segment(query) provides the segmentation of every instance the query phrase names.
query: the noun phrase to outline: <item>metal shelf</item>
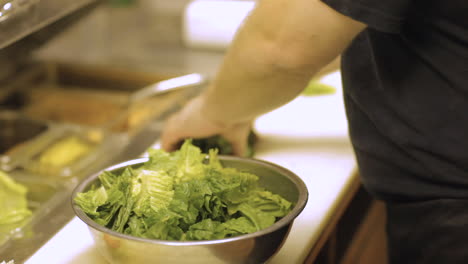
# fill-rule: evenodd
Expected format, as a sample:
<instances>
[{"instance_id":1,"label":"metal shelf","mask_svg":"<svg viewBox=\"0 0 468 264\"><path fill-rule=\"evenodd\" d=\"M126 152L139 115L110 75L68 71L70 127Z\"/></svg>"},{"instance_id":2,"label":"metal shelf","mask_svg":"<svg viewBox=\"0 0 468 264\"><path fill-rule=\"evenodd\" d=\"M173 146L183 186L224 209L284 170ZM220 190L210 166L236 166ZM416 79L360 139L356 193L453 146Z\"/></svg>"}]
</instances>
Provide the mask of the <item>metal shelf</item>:
<instances>
[{"instance_id":1,"label":"metal shelf","mask_svg":"<svg viewBox=\"0 0 468 264\"><path fill-rule=\"evenodd\" d=\"M4 48L17 41L76 11L84 7L97 2L97 0L0 0L0 32L3 32L0 36L0 49Z\"/></svg>"}]
</instances>

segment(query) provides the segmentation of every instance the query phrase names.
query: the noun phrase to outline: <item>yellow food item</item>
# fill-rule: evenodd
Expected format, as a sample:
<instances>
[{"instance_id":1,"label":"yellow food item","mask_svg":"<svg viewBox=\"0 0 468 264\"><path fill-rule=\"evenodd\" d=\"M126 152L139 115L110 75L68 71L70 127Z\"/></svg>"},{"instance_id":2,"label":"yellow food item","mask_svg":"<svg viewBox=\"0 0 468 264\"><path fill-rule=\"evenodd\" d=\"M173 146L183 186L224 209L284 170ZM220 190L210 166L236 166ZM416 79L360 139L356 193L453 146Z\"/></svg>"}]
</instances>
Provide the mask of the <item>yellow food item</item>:
<instances>
[{"instance_id":1,"label":"yellow food item","mask_svg":"<svg viewBox=\"0 0 468 264\"><path fill-rule=\"evenodd\" d=\"M40 164L45 165L57 167L62 167L68 165L89 153L93 149L93 145L85 141L77 136L70 136L62 139L53 144L52 146L47 149L39 156L38 160Z\"/></svg>"}]
</instances>

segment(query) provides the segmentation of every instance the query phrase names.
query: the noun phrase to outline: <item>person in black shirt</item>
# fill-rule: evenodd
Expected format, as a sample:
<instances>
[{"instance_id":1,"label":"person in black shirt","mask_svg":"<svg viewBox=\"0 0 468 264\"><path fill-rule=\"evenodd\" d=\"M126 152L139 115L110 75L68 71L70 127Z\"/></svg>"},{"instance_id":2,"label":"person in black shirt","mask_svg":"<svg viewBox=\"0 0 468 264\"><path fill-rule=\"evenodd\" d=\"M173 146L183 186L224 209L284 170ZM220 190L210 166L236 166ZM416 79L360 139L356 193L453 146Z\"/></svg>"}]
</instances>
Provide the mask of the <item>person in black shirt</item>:
<instances>
[{"instance_id":1,"label":"person in black shirt","mask_svg":"<svg viewBox=\"0 0 468 264\"><path fill-rule=\"evenodd\" d=\"M313 75L337 56L342 55L341 69L350 138L355 152L362 181L368 191L387 205L387 228L390 263L467 263L468 257L468 1L464 0L271 0L259 2L238 32L214 81L206 91L169 119L163 132L162 145L166 150L174 150L176 143L185 138L220 134L231 142L237 155L244 153L247 136L254 118L287 103L298 95Z\"/></svg>"}]
</instances>

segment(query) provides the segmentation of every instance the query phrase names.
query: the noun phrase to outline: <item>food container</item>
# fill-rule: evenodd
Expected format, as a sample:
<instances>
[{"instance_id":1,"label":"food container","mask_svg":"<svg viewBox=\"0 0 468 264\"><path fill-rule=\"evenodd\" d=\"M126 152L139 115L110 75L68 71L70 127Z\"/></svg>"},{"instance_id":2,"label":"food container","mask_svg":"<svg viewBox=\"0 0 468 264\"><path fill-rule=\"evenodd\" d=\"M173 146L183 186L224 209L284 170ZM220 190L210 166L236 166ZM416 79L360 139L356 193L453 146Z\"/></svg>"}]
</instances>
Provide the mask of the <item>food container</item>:
<instances>
[{"instance_id":1,"label":"food container","mask_svg":"<svg viewBox=\"0 0 468 264\"><path fill-rule=\"evenodd\" d=\"M28 152L25 147L27 145L41 137L48 132L50 126L46 123L41 121L31 119L12 111L0 111L0 169L7 171L9 171L28 158Z\"/></svg>"},{"instance_id":2,"label":"food container","mask_svg":"<svg viewBox=\"0 0 468 264\"><path fill-rule=\"evenodd\" d=\"M126 138L120 135L109 134L104 137L99 129L95 129L81 126L63 125L57 125L52 127L48 133L41 138L32 142L33 143L25 147L28 152L28 159L18 165L18 166L42 177L68 177L70 176L79 177L86 172L86 169L90 166L102 163L103 159L112 155L112 151L117 151L121 149L113 145L126 144Z\"/></svg>"},{"instance_id":3,"label":"food container","mask_svg":"<svg viewBox=\"0 0 468 264\"><path fill-rule=\"evenodd\" d=\"M154 240L135 237L116 232L97 224L92 220L73 202L73 208L77 216L87 224L99 251L110 263L169 263L173 264L182 263L208 263L212 264L221 263L264 263L274 255L281 247L287 236L293 222L306 205L308 192L304 182L295 174L277 165L264 161L253 159L228 156L218 156L224 167L232 167L255 174L259 177L259 185L272 192L280 195L294 204L292 211L287 215L268 228L253 233L225 239L200 241L174 241ZM75 189L72 195L72 200L76 197L77 193L84 192L99 182L98 173L82 181ZM128 161L106 169L110 171L119 171L127 166L138 167L148 159L144 158Z\"/></svg>"},{"instance_id":4,"label":"food container","mask_svg":"<svg viewBox=\"0 0 468 264\"><path fill-rule=\"evenodd\" d=\"M50 176L77 176L88 175L104 168L105 159L115 158L127 145L130 140L141 141L141 132L148 127L158 127L166 116L178 109L205 85L203 76L195 74L177 77L151 73L134 72L105 66L72 64L49 62L35 62L27 66L10 85L13 92L0 100L0 108L4 108L28 121L29 129L26 133L35 140L30 140L16 156L4 155L0 157L0 168L6 170L21 167L39 175ZM185 78L177 82L179 78L193 76L200 78ZM20 137L25 132L14 132ZM31 127L40 124L46 127ZM150 131L157 136L159 131ZM42 132L40 137L33 136ZM170 89L176 87L185 89ZM147 145L140 149L147 149Z\"/></svg>"},{"instance_id":5,"label":"food container","mask_svg":"<svg viewBox=\"0 0 468 264\"><path fill-rule=\"evenodd\" d=\"M10 239L17 240L23 238L27 238L34 235L31 229L31 223L43 220L44 214L48 209L49 205L59 196L63 197L65 194L63 186L59 183L44 179L21 169L14 169L8 173L9 177L15 182L24 186L27 190L26 194L27 206L31 213L31 215L25 218L25 219L10 226L0 226L0 250L6 243L10 242Z\"/></svg>"},{"instance_id":6,"label":"food container","mask_svg":"<svg viewBox=\"0 0 468 264\"><path fill-rule=\"evenodd\" d=\"M3 104L9 105L10 110L17 111L30 118L49 122L69 124L108 129L112 123L111 132L134 134L152 120L160 118L169 111L178 108L197 92L199 87L194 86L189 89L179 89L155 96L149 96L128 109L128 102L131 97L150 85L176 76L136 72L114 68L106 66L70 64L47 62L39 62L31 65L27 71L26 69L14 84L15 88L14 96L10 96L11 101L3 100ZM122 113L128 114L122 119Z\"/></svg>"}]
</instances>

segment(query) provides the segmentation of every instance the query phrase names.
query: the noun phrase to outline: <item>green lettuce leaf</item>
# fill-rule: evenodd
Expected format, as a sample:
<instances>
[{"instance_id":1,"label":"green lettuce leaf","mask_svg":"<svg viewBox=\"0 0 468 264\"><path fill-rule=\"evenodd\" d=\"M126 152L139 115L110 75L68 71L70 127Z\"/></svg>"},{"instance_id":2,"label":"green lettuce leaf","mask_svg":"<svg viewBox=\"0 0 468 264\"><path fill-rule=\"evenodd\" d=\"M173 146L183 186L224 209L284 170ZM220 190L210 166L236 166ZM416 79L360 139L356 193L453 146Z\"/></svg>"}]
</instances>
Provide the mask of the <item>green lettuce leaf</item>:
<instances>
[{"instance_id":1,"label":"green lettuce leaf","mask_svg":"<svg viewBox=\"0 0 468 264\"><path fill-rule=\"evenodd\" d=\"M171 201L174 195L173 184L173 178L168 175L165 171L159 171L141 170L132 180L132 187L131 194L135 202L133 210L138 216L153 214L151 211L156 211L161 208L167 208Z\"/></svg>"},{"instance_id":2,"label":"green lettuce leaf","mask_svg":"<svg viewBox=\"0 0 468 264\"><path fill-rule=\"evenodd\" d=\"M28 207L28 202L26 197L27 193L27 188L21 184L13 180L7 173L0 171L0 241L0 245L4 243L16 229L25 225L32 214Z\"/></svg>"},{"instance_id":3,"label":"green lettuce leaf","mask_svg":"<svg viewBox=\"0 0 468 264\"><path fill-rule=\"evenodd\" d=\"M108 195L106 190L104 186L100 186L102 187L92 189L87 192L83 193L78 193L76 197L75 198L75 202L78 203L83 211L90 216L99 216L98 208L106 203L108 199Z\"/></svg>"},{"instance_id":4,"label":"green lettuce leaf","mask_svg":"<svg viewBox=\"0 0 468 264\"><path fill-rule=\"evenodd\" d=\"M28 205L26 197L27 191L26 187L16 182L8 175L4 172L0 170L0 225L4 225L13 224L20 222L26 218L31 215L31 211L28 209Z\"/></svg>"}]
</instances>

